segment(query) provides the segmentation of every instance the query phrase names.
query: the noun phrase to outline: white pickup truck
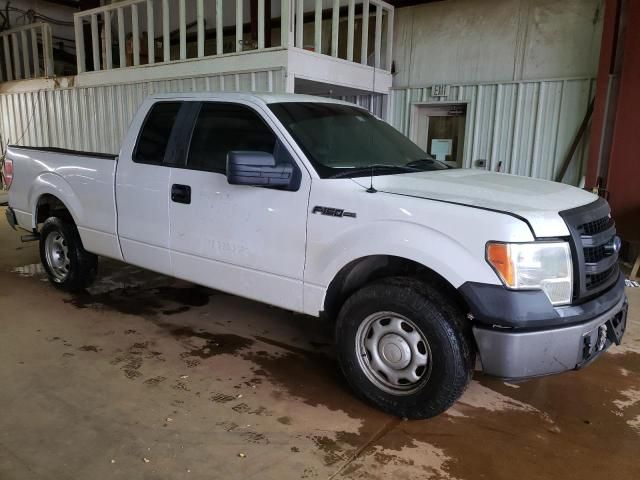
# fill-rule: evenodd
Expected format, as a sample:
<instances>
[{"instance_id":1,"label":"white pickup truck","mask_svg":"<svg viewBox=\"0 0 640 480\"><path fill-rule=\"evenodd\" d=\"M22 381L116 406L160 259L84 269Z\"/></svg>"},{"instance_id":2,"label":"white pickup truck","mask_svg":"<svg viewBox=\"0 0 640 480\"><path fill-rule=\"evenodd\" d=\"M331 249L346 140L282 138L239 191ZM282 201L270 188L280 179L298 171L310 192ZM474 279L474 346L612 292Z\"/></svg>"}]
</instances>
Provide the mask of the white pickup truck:
<instances>
[{"instance_id":1,"label":"white pickup truck","mask_svg":"<svg viewBox=\"0 0 640 480\"><path fill-rule=\"evenodd\" d=\"M627 301L617 259L620 242L606 200L568 185L479 170L452 169L435 160L387 124L352 104L305 95L201 94L159 94L147 99L134 117L118 156L44 148L8 147L4 172L9 185L8 223L27 230L40 240L41 259L52 283L66 292L86 288L96 277L99 256L109 257L209 287L313 316L325 315L335 322L335 341L341 368L355 391L384 411L410 418L429 418L449 408L463 392L473 373L477 353L484 373L508 379L521 379L581 368L622 337L626 322Z\"/></svg>"}]
</instances>

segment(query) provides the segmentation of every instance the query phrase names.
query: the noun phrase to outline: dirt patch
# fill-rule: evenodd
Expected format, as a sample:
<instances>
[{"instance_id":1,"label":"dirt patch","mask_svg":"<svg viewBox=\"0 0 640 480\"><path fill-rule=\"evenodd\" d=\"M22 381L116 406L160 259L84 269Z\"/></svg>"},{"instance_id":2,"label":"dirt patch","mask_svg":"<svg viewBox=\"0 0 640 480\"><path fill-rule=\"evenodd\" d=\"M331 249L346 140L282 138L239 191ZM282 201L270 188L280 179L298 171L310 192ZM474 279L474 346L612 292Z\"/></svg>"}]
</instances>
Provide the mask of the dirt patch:
<instances>
[{"instance_id":1,"label":"dirt patch","mask_svg":"<svg viewBox=\"0 0 640 480\"><path fill-rule=\"evenodd\" d=\"M92 294L87 291L75 294L63 301L78 308L91 308L101 310L110 310L125 314L147 317L152 317L160 315L173 315L186 312L195 307L201 307L207 305L210 297L215 291L202 287L193 285L185 287L164 286L151 288L133 287L119 288L101 293Z\"/></svg>"},{"instance_id":2,"label":"dirt patch","mask_svg":"<svg viewBox=\"0 0 640 480\"><path fill-rule=\"evenodd\" d=\"M97 353L103 349L93 345L86 345L81 347L77 350L89 352L93 352Z\"/></svg>"},{"instance_id":3,"label":"dirt patch","mask_svg":"<svg viewBox=\"0 0 640 480\"><path fill-rule=\"evenodd\" d=\"M189 327L177 327L164 324L160 324L166 328L172 336L182 340L187 339L190 341L196 340L200 340L204 341L203 345L187 351L182 354L183 358L190 357L197 357L201 359L207 359L218 355L227 354L234 354L253 345L254 341L250 339L233 334L215 334L200 330L195 330Z\"/></svg>"},{"instance_id":4,"label":"dirt patch","mask_svg":"<svg viewBox=\"0 0 640 480\"><path fill-rule=\"evenodd\" d=\"M110 362L110 364L119 366L126 378L132 380L142 376L141 368L145 359L152 359L160 361L165 361L161 353L151 349L154 344L153 342L135 342L128 347L125 351L117 351L115 356ZM148 380L143 383L153 384L154 382ZM155 383L161 383L159 381Z\"/></svg>"},{"instance_id":5,"label":"dirt patch","mask_svg":"<svg viewBox=\"0 0 640 480\"><path fill-rule=\"evenodd\" d=\"M280 417L276 420L280 423L284 425L291 425L291 418L287 416L282 416L284 417Z\"/></svg>"}]
</instances>

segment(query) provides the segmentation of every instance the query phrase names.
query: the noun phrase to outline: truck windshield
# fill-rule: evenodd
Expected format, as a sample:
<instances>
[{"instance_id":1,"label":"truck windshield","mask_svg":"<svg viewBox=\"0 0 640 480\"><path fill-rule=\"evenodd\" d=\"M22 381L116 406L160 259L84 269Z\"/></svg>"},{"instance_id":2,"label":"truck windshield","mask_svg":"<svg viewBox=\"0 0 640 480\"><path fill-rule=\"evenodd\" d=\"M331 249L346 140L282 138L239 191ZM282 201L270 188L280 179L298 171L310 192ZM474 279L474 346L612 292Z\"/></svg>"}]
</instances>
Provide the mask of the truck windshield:
<instances>
[{"instance_id":1,"label":"truck windshield","mask_svg":"<svg viewBox=\"0 0 640 480\"><path fill-rule=\"evenodd\" d=\"M359 108L341 104L312 102L282 102L268 105L272 111L296 141L311 162L321 178L339 178L426 171L444 170L450 167L434 159L390 125Z\"/></svg>"}]
</instances>

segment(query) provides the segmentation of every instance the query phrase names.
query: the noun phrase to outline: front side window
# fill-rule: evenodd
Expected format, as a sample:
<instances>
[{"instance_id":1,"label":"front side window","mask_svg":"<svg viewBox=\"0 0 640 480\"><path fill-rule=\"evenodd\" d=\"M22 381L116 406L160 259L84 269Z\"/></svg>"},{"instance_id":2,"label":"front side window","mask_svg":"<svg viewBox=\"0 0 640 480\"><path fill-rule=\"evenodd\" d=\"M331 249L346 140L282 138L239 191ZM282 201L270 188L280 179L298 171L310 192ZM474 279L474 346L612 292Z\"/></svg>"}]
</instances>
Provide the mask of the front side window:
<instances>
[{"instance_id":1,"label":"front side window","mask_svg":"<svg viewBox=\"0 0 640 480\"><path fill-rule=\"evenodd\" d=\"M203 103L197 118L191 139L187 162L188 168L222 173L226 172L226 162L228 151L253 151L264 152L273 154L276 143L276 137L270 129L258 115L251 109L242 105L218 103Z\"/></svg>"},{"instance_id":2,"label":"front side window","mask_svg":"<svg viewBox=\"0 0 640 480\"><path fill-rule=\"evenodd\" d=\"M133 160L140 163L161 164L163 161L172 130L181 106L181 102L159 102L154 105L149 112L142 127L133 156Z\"/></svg>"},{"instance_id":3,"label":"front side window","mask_svg":"<svg viewBox=\"0 0 640 480\"><path fill-rule=\"evenodd\" d=\"M271 104L268 106L303 150L321 178L359 176L426 171L443 170L450 167L434 159L390 125L365 111L354 106L333 103L311 102L284 102Z\"/></svg>"}]
</instances>

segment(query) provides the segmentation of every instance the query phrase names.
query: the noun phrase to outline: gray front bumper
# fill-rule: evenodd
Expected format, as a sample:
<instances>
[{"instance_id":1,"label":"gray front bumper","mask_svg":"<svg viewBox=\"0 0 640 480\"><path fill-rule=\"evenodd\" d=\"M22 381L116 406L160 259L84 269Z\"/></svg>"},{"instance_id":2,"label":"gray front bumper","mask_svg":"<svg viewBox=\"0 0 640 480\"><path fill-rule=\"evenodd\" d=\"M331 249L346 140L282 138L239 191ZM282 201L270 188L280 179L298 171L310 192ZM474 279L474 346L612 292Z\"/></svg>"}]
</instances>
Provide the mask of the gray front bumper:
<instances>
[{"instance_id":1,"label":"gray front bumper","mask_svg":"<svg viewBox=\"0 0 640 480\"><path fill-rule=\"evenodd\" d=\"M586 322L571 326L541 330L518 332L474 326L473 331L478 348L484 373L490 375L508 379L520 379L558 373L579 368L590 362L610 346L611 341L606 338L606 329L599 328L618 315L626 315L627 302L624 294L614 308L595 318ZM603 340L603 330L605 335Z\"/></svg>"}]
</instances>

